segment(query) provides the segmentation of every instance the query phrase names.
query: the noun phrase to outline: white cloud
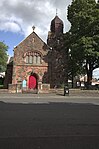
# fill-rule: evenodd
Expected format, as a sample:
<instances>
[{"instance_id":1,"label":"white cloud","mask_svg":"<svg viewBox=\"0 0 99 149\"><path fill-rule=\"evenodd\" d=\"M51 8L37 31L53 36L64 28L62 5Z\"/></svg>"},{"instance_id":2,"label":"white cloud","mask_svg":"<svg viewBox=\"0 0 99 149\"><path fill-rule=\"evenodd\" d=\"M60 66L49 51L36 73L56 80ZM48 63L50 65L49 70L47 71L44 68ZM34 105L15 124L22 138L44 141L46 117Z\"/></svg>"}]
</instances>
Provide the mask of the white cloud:
<instances>
[{"instance_id":1,"label":"white cloud","mask_svg":"<svg viewBox=\"0 0 99 149\"><path fill-rule=\"evenodd\" d=\"M64 31L68 30L70 26L69 22L66 19L66 8L71 2L71 0L66 0L68 1L62 0L63 1L57 0L1 0L0 3L0 29L5 31L20 32L26 36L31 33L33 24L36 28L35 30L41 37L42 38L46 40L48 31L50 30L50 24L51 20L55 17L56 9L57 7L58 11L58 15L63 21L65 25L65 27Z\"/></svg>"},{"instance_id":2,"label":"white cloud","mask_svg":"<svg viewBox=\"0 0 99 149\"><path fill-rule=\"evenodd\" d=\"M7 31L15 32L19 32L20 30L20 28L16 23L12 22L5 22L4 25L1 25L1 29L4 30L6 28ZM14 30L13 31L13 29L14 29Z\"/></svg>"}]
</instances>

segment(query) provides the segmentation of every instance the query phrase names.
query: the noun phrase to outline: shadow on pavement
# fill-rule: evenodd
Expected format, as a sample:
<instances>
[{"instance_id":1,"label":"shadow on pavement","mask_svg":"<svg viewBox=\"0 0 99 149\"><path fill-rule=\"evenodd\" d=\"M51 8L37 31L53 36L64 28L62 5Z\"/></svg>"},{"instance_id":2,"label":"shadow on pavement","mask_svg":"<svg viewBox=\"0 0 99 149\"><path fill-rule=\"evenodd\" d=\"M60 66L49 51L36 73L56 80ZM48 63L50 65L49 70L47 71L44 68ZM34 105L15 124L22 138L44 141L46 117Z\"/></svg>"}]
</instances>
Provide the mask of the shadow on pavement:
<instances>
[{"instance_id":1,"label":"shadow on pavement","mask_svg":"<svg viewBox=\"0 0 99 149\"><path fill-rule=\"evenodd\" d=\"M99 149L99 106L95 105L87 104L61 103L38 104L20 104L8 103L0 102L0 149Z\"/></svg>"}]
</instances>

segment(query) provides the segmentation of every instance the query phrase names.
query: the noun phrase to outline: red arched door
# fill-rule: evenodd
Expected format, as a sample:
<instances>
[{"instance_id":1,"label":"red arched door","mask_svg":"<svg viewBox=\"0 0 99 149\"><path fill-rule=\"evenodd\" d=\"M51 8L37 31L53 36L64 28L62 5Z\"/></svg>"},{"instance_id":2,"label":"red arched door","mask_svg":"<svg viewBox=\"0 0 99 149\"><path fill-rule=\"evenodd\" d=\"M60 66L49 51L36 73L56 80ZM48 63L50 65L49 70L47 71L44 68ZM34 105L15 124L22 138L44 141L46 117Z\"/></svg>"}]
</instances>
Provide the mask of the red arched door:
<instances>
[{"instance_id":1,"label":"red arched door","mask_svg":"<svg viewBox=\"0 0 99 149\"><path fill-rule=\"evenodd\" d=\"M29 88L31 89L35 89L37 85L37 81L36 77L31 75L29 78Z\"/></svg>"}]
</instances>

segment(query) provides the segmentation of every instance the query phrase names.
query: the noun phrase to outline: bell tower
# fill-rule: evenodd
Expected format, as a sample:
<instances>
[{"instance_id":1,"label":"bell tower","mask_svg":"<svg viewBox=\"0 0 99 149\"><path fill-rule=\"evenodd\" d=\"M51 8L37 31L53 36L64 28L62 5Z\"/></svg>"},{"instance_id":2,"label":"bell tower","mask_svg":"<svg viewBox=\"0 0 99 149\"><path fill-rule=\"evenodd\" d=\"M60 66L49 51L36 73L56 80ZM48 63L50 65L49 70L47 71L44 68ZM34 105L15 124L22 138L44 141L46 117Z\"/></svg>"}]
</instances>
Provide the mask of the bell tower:
<instances>
[{"instance_id":1,"label":"bell tower","mask_svg":"<svg viewBox=\"0 0 99 149\"><path fill-rule=\"evenodd\" d=\"M51 27L50 28L51 32L57 35L61 33L63 33L63 22L56 14L55 18L51 21Z\"/></svg>"},{"instance_id":2,"label":"bell tower","mask_svg":"<svg viewBox=\"0 0 99 149\"><path fill-rule=\"evenodd\" d=\"M48 33L48 36L47 43L50 48L49 55L49 68L48 66L49 73L49 77L50 85L52 88L58 85L63 83L64 81L64 67L63 63L66 62L63 60L67 58L65 58L65 53L64 55L63 50L59 49L61 50L58 50L56 49L61 47L59 45L61 44L59 40L59 39L62 34L63 37L63 21L57 16L57 12L55 18L51 21L50 30Z\"/></svg>"},{"instance_id":3,"label":"bell tower","mask_svg":"<svg viewBox=\"0 0 99 149\"><path fill-rule=\"evenodd\" d=\"M63 27L64 29L63 21L57 16L57 12L55 18L51 21L50 30L48 33L47 44L50 45L51 41L56 37L57 37L61 34L63 34Z\"/></svg>"}]
</instances>

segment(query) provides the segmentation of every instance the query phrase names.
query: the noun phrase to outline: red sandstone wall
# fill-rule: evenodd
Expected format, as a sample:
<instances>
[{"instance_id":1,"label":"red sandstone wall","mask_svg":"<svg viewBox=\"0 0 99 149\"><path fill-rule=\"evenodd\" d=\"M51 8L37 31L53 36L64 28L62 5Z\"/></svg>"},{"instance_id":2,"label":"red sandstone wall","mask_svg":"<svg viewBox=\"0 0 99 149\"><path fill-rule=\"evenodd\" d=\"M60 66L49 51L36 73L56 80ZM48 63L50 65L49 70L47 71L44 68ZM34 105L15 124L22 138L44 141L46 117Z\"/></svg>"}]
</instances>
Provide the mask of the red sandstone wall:
<instances>
[{"instance_id":1,"label":"red sandstone wall","mask_svg":"<svg viewBox=\"0 0 99 149\"><path fill-rule=\"evenodd\" d=\"M47 56L48 48L47 46L34 32L31 34L14 49L14 56L13 67L13 71L12 84L16 84L21 82L24 78L25 77L28 81L28 78L31 73L32 72L36 73L38 75L39 81L43 81L43 79L45 83L46 82L48 81L48 74L47 76L48 70L48 58ZM42 57L42 63L38 65L30 64L26 64L25 57L25 53L29 51L30 52L37 51L41 53Z\"/></svg>"}]
</instances>

